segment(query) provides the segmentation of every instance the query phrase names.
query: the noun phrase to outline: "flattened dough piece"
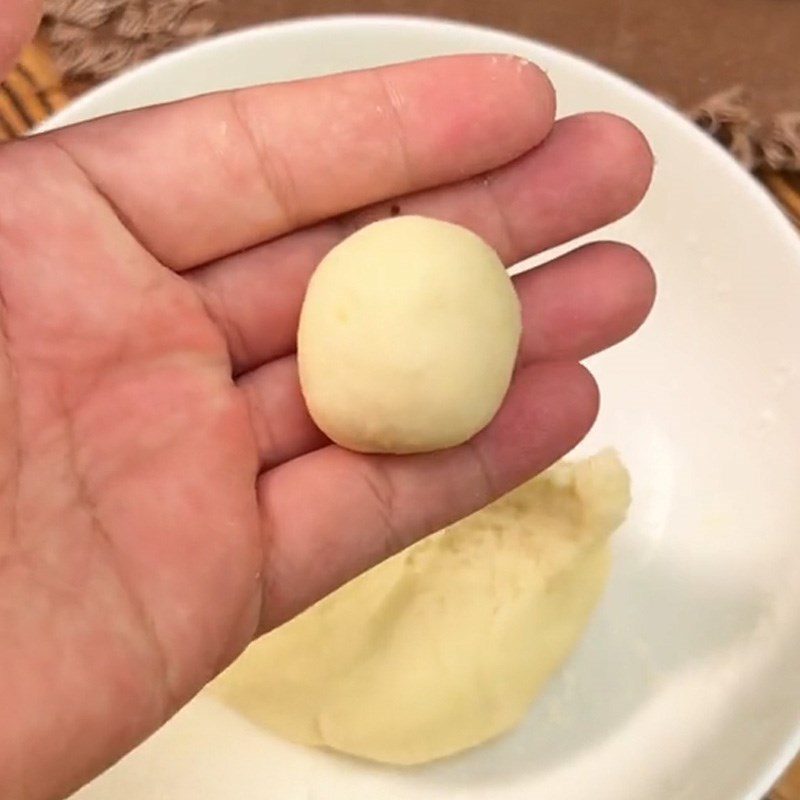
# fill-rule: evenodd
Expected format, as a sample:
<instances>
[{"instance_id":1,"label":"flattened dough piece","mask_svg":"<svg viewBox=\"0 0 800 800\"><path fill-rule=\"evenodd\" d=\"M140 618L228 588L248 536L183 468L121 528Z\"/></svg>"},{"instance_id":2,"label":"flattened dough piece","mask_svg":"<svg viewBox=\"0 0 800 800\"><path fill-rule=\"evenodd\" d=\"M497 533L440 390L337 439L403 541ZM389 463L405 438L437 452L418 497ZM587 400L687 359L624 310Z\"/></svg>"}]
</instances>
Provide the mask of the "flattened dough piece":
<instances>
[{"instance_id":1,"label":"flattened dough piece","mask_svg":"<svg viewBox=\"0 0 800 800\"><path fill-rule=\"evenodd\" d=\"M609 568L609 535L624 519L630 500L628 473L614 453L608 451L576 464L560 464L477 513L419 543L359 577L290 622L254 643L218 680L214 690L249 718L295 742L327 747L364 758L396 764L415 764L441 758L485 742L518 724L542 686L577 642L603 589Z\"/></svg>"}]
</instances>

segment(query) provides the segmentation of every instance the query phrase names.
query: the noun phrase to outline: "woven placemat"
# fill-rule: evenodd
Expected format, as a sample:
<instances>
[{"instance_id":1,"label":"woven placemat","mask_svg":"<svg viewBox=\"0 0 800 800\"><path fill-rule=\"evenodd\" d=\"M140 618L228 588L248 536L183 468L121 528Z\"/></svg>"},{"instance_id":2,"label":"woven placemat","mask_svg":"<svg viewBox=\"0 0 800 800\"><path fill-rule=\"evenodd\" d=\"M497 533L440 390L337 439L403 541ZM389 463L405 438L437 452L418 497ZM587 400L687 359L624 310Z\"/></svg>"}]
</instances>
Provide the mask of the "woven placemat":
<instances>
[{"instance_id":1,"label":"woven placemat","mask_svg":"<svg viewBox=\"0 0 800 800\"><path fill-rule=\"evenodd\" d=\"M25 50L17 66L0 86L0 142L22 135L31 128L67 104L71 94L69 82L66 89L47 47L40 39ZM800 226L800 175L769 170L758 174L794 221ZM800 800L800 757L769 794L767 800ZM87 84L76 84L76 92L85 89Z\"/></svg>"},{"instance_id":2,"label":"woven placemat","mask_svg":"<svg viewBox=\"0 0 800 800\"><path fill-rule=\"evenodd\" d=\"M769 800L800 800L800 756L769 795Z\"/></svg>"},{"instance_id":3,"label":"woven placemat","mask_svg":"<svg viewBox=\"0 0 800 800\"><path fill-rule=\"evenodd\" d=\"M36 42L25 50L16 67L0 85L0 142L21 135L65 105L70 100L63 88L60 76L54 66L47 49L43 43Z\"/></svg>"},{"instance_id":4,"label":"woven placemat","mask_svg":"<svg viewBox=\"0 0 800 800\"><path fill-rule=\"evenodd\" d=\"M795 224L800 228L800 174L772 171L764 171L760 175L763 181L779 201Z\"/></svg>"}]
</instances>

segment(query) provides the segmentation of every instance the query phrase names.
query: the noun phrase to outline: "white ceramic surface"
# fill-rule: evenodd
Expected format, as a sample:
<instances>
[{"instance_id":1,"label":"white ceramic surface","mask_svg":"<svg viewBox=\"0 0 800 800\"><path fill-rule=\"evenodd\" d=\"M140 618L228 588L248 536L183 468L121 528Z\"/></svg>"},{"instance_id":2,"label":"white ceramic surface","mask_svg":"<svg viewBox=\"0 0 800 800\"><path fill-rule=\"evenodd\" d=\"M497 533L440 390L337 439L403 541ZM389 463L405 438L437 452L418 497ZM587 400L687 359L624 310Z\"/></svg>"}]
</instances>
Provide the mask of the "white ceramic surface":
<instances>
[{"instance_id":1,"label":"white ceramic surface","mask_svg":"<svg viewBox=\"0 0 800 800\"><path fill-rule=\"evenodd\" d=\"M516 37L462 25L393 18L340 18L297 22L252 30L211 41L150 63L81 98L49 124L60 125L119 110L218 89L465 50L514 52L544 65L557 88L561 115L589 109L608 109L631 117L651 138L658 164L652 191L637 214L591 238L614 236L637 245L651 258L660 278L660 296L653 317L637 337L592 363L605 396L600 421L581 451L612 443L619 447L635 478L633 515L616 540L616 563L610 588L582 646L517 731L497 742L447 762L408 771L383 769L286 744L255 728L211 698L201 696L152 739L77 796L82 800L229 800L335 800L461 798L588 800L758 800L800 745L800 313L800 240L759 187L724 153L671 110L637 88L574 57Z\"/></svg>"}]
</instances>

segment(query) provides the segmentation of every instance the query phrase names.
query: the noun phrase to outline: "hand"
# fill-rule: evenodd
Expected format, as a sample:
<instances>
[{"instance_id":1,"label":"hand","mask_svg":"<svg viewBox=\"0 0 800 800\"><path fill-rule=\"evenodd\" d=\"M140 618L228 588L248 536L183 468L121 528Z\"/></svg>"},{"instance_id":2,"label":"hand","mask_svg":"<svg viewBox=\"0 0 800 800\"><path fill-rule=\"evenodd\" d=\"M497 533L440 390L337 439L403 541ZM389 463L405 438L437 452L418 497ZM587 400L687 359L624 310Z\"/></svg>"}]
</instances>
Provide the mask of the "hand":
<instances>
[{"instance_id":1,"label":"hand","mask_svg":"<svg viewBox=\"0 0 800 800\"><path fill-rule=\"evenodd\" d=\"M211 96L109 118L0 148L0 676L0 797L34 799L60 797L110 764L170 716L260 633L287 619L378 560L505 492L560 457L584 435L595 417L598 392L578 360L627 336L642 322L653 300L654 278L644 259L628 247L606 243L587 246L516 279L525 321L520 366L503 408L489 427L465 446L433 454L397 457L355 455L328 443L310 421L300 396L293 350L299 308L308 276L328 249L354 228L397 209L449 219L472 228L494 245L509 264L616 219L636 206L650 180L651 155L639 132L623 120L595 113L554 122L553 91L541 71L514 58L481 56L450 58Z\"/></svg>"}]
</instances>

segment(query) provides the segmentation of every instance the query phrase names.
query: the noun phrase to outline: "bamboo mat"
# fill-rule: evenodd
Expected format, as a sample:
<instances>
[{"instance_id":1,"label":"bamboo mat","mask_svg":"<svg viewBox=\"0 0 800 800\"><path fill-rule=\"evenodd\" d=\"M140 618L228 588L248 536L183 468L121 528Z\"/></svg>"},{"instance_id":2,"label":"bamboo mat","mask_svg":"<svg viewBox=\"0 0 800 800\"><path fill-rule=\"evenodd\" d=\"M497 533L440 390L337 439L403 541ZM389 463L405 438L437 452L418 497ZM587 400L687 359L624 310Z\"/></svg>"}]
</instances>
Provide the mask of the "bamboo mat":
<instances>
[{"instance_id":1,"label":"bamboo mat","mask_svg":"<svg viewBox=\"0 0 800 800\"><path fill-rule=\"evenodd\" d=\"M65 89L44 45L37 41L26 49L15 69L0 86L0 142L22 135L28 130L68 103L71 93L69 89ZM774 172L763 172L760 177L796 223L800 226L800 175ZM800 756L794 764L769 794L767 800L800 800Z\"/></svg>"},{"instance_id":2,"label":"bamboo mat","mask_svg":"<svg viewBox=\"0 0 800 800\"><path fill-rule=\"evenodd\" d=\"M37 42L26 49L16 67L0 86L0 141L4 141L23 134L30 128L42 121L66 104L69 98L62 87L61 81L43 44Z\"/></svg>"},{"instance_id":3,"label":"bamboo mat","mask_svg":"<svg viewBox=\"0 0 800 800\"><path fill-rule=\"evenodd\" d=\"M800 800L800 756L769 795L770 800Z\"/></svg>"}]
</instances>

